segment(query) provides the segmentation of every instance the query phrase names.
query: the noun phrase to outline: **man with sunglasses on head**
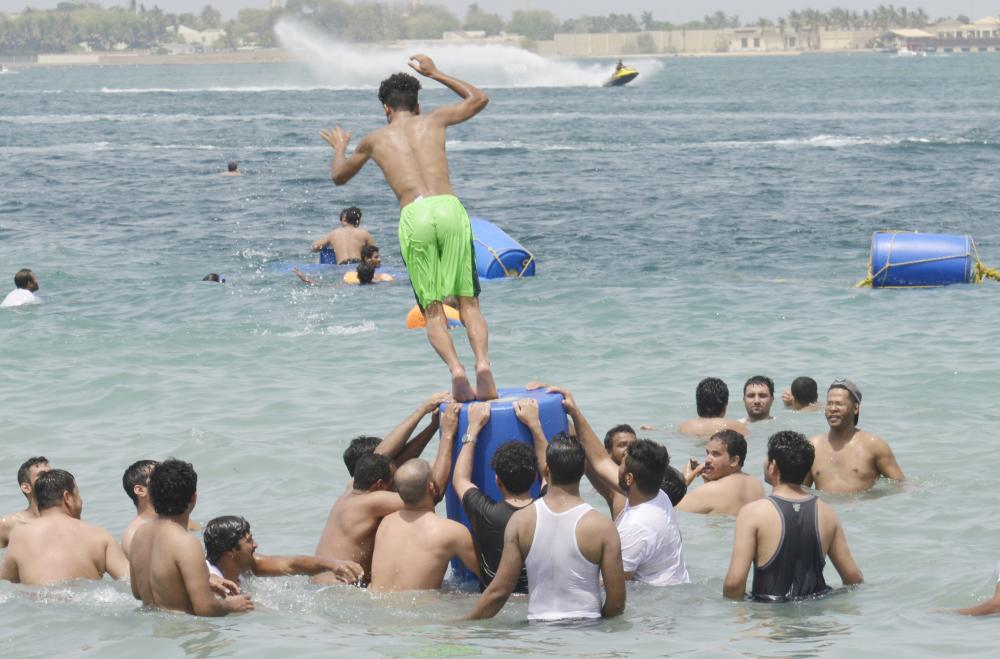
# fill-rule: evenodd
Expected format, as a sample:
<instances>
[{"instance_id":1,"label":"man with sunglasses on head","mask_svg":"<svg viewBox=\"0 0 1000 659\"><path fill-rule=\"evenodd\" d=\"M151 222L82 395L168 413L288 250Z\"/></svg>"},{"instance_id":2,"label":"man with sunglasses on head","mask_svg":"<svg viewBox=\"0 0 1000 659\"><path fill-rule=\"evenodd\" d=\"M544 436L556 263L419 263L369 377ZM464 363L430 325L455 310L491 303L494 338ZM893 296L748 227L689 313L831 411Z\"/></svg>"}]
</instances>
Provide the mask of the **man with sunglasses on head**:
<instances>
[{"instance_id":1,"label":"man with sunglasses on head","mask_svg":"<svg viewBox=\"0 0 1000 659\"><path fill-rule=\"evenodd\" d=\"M838 379L831 384L827 393L825 414L830 430L809 440L815 448L815 459L804 485L815 485L816 489L839 494L855 493L870 489L880 475L899 482L906 479L888 443L871 433L858 428L862 395L856 384L849 379Z\"/></svg>"}]
</instances>

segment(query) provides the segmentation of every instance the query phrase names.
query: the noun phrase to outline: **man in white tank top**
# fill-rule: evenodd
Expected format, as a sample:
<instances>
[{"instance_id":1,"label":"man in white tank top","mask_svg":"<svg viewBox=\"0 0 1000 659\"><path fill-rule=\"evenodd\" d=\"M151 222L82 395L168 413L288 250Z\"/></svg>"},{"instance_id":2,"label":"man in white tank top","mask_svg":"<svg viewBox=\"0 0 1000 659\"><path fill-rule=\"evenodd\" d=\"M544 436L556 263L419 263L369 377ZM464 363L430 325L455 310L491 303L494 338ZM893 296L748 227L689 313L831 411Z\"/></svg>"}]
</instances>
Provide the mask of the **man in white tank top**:
<instances>
[{"instance_id":1,"label":"man in white tank top","mask_svg":"<svg viewBox=\"0 0 1000 659\"><path fill-rule=\"evenodd\" d=\"M512 516L506 528L503 554L495 577L479 599L469 618L478 619L493 617L501 610L516 586L522 567L526 567L528 578L528 620L549 621L611 617L622 614L625 604L625 587L619 535L612 522L583 501L578 491L586 462L585 453L576 439L561 432L552 439L546 451L546 464L540 468L549 485L545 496ZM602 605L601 582L602 578L605 592Z\"/></svg>"}]
</instances>

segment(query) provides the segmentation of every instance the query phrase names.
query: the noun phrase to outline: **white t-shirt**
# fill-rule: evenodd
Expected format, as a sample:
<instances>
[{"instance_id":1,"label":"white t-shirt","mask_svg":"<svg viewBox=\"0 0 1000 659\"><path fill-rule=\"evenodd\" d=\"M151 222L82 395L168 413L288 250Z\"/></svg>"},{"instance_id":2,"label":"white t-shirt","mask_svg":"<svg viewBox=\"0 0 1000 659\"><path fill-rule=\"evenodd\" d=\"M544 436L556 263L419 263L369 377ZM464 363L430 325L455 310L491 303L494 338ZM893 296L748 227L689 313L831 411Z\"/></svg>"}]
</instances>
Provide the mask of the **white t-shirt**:
<instances>
[{"instance_id":1,"label":"white t-shirt","mask_svg":"<svg viewBox=\"0 0 1000 659\"><path fill-rule=\"evenodd\" d=\"M26 304L35 304L39 303L40 299L30 291L26 289L17 288L10 292L0 304L0 307L9 307L20 306Z\"/></svg>"},{"instance_id":2,"label":"white t-shirt","mask_svg":"<svg viewBox=\"0 0 1000 659\"><path fill-rule=\"evenodd\" d=\"M672 504L664 492L660 491L654 499L634 507L627 504L615 521L621 539L623 564L625 573L633 573L636 581L658 586L672 585L689 582L689 577L683 558L682 539Z\"/></svg>"}]
</instances>

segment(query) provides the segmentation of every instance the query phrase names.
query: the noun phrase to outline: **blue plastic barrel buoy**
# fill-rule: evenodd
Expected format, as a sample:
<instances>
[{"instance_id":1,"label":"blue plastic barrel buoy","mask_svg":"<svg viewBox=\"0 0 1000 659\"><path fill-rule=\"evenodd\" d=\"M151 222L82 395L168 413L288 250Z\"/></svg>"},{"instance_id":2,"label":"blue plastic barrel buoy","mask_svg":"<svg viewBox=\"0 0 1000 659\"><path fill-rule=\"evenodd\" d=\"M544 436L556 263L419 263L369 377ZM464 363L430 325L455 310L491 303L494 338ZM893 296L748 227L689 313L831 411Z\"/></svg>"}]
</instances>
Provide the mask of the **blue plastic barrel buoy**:
<instances>
[{"instance_id":1,"label":"blue plastic barrel buoy","mask_svg":"<svg viewBox=\"0 0 1000 659\"><path fill-rule=\"evenodd\" d=\"M495 474L490 465L494 452L504 443L514 440L533 445L531 433L516 417L513 407L514 400L532 397L538 401L540 421L546 438L550 439L558 433L567 431L568 425L561 394L548 393L545 389L529 390L522 388L499 389L499 399L490 401L491 411L489 420L478 436L476 444L473 464L472 481L483 493L498 501L503 498L495 481ZM445 494L448 518L460 522L471 529L470 523L462 505L450 483ZM453 459L457 459L468 424L468 407L470 403L464 403L460 413L459 424L454 446ZM474 576L458 558L452 560L452 568L456 577L465 580L476 580ZM533 497L539 494L540 478L532 488ZM442 414L448 404L441 405Z\"/></svg>"},{"instance_id":2,"label":"blue plastic barrel buoy","mask_svg":"<svg viewBox=\"0 0 1000 659\"><path fill-rule=\"evenodd\" d=\"M909 233L875 232L872 237L870 260L873 287L931 287L972 282L976 262L972 237L965 235Z\"/></svg>"},{"instance_id":3,"label":"blue plastic barrel buoy","mask_svg":"<svg viewBox=\"0 0 1000 659\"><path fill-rule=\"evenodd\" d=\"M321 249L319 255L319 263L326 265L337 265L337 260L335 252L331 247L327 246Z\"/></svg>"},{"instance_id":4,"label":"blue plastic barrel buoy","mask_svg":"<svg viewBox=\"0 0 1000 659\"><path fill-rule=\"evenodd\" d=\"M482 279L496 279L508 277L535 276L535 263L531 254L520 244L501 229L487 220L477 217L472 217L471 222L474 241L475 254L478 276Z\"/></svg>"}]
</instances>

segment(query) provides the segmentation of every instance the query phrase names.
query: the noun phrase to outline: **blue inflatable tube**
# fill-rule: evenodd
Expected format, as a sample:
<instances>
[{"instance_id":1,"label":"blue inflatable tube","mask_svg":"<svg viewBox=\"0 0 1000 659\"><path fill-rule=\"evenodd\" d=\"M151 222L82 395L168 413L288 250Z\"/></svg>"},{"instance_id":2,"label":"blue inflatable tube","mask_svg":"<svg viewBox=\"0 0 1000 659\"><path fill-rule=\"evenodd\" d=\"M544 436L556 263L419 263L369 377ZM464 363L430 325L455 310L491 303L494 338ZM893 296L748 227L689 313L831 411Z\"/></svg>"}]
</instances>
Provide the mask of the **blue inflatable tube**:
<instances>
[{"instance_id":1,"label":"blue inflatable tube","mask_svg":"<svg viewBox=\"0 0 1000 659\"><path fill-rule=\"evenodd\" d=\"M519 441L533 445L530 431L516 417L513 407L514 401L525 398L535 398L539 405L539 415L545 437L549 439L568 428L567 418L562 403L563 397L559 394L552 394L543 389L529 391L523 388L507 388L499 390L500 399L490 401L490 419L480 433L476 444L473 464L472 481L483 493L498 501L503 498L495 481L495 473L490 466L493 455L498 447L511 440ZM453 487L449 484L445 495L448 518L463 524L471 529L469 520ZM462 447L461 438L465 435L468 425L468 402L462 406L453 455L455 460ZM463 580L474 580L475 576L457 559L453 559L452 568L455 575ZM532 489L532 495L538 497L540 481L536 481ZM442 413L447 404L441 406Z\"/></svg>"},{"instance_id":2,"label":"blue inflatable tube","mask_svg":"<svg viewBox=\"0 0 1000 659\"><path fill-rule=\"evenodd\" d=\"M520 277L535 276L535 264L532 254L500 228L485 219L472 216L471 221L478 276L482 279L498 279L508 277Z\"/></svg>"},{"instance_id":3,"label":"blue inflatable tube","mask_svg":"<svg viewBox=\"0 0 1000 659\"><path fill-rule=\"evenodd\" d=\"M972 238L965 235L877 232L872 237L870 255L870 269L873 287L933 287L972 282L976 265L975 248Z\"/></svg>"}]
</instances>

